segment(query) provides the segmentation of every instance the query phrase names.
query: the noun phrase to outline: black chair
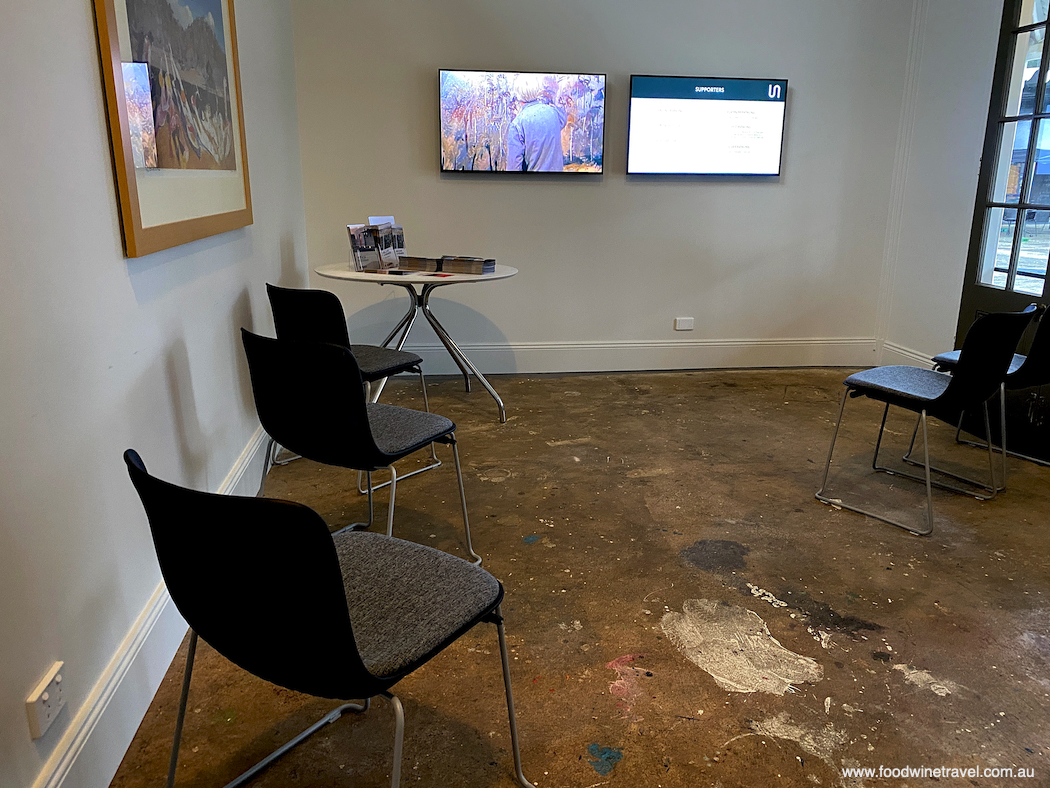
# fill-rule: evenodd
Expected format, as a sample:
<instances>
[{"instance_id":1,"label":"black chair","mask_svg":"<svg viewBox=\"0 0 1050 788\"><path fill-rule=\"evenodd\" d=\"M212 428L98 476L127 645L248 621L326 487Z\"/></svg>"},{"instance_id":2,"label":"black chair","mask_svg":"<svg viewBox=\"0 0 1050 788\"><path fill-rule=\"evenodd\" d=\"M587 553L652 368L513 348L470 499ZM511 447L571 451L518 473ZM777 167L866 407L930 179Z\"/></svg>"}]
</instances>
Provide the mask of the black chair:
<instances>
[{"instance_id":1,"label":"black chair","mask_svg":"<svg viewBox=\"0 0 1050 788\"><path fill-rule=\"evenodd\" d=\"M322 518L308 507L288 501L220 495L189 490L149 476L137 452L128 449L123 456L147 514L163 578L174 603L192 629L169 767L168 788L173 785L198 635L229 660L258 677L296 691L330 699L364 699L364 704L344 703L226 786L239 786L315 732L346 713L367 711L371 697L382 695L393 704L396 723L391 786L398 787L404 730L404 709L389 689L482 621L497 625L516 778L524 788L533 788L522 773L501 607L505 589L491 574L463 560L434 549L375 533L347 531L332 536Z\"/></svg>"},{"instance_id":2,"label":"black chair","mask_svg":"<svg viewBox=\"0 0 1050 788\"><path fill-rule=\"evenodd\" d=\"M434 442L452 445L468 552L480 565L482 558L473 551L454 422L441 415L366 401L359 368L352 351L346 346L265 338L242 329L242 339L247 357L258 416L271 441L266 453L269 458L274 440L291 451L314 461L366 472L370 520L347 527L370 527L373 521L372 472L386 467L391 474L387 534L392 535L397 478L394 463Z\"/></svg>"},{"instance_id":3,"label":"black chair","mask_svg":"<svg viewBox=\"0 0 1050 788\"><path fill-rule=\"evenodd\" d=\"M382 389L381 384L373 394L371 385L403 372L416 372L419 376L426 410L429 411L425 378L422 371L422 359L418 355L397 349L374 345L351 344L344 312L338 297L333 292L320 289L286 288L267 283L266 287L273 315L275 331L279 339L321 342L349 347L356 359L371 400L376 402Z\"/></svg>"},{"instance_id":4,"label":"black chair","mask_svg":"<svg viewBox=\"0 0 1050 788\"><path fill-rule=\"evenodd\" d=\"M1006 421L1005 392L1026 389L1050 384L1050 323L1045 308L1039 310L1040 314L1031 346L1027 354L1013 354L1009 369L999 393L1000 399L1000 449L1003 453L1003 478L1005 486L1007 454L1046 466L1050 465L1046 460L1011 451L1006 448ZM952 373L959 362L959 349L933 356L934 367L940 371ZM960 419L956 437L960 442L984 449L987 445L960 439L962 423Z\"/></svg>"},{"instance_id":5,"label":"black chair","mask_svg":"<svg viewBox=\"0 0 1050 788\"><path fill-rule=\"evenodd\" d=\"M350 348L358 364L365 387L366 397L373 402L378 401L388 377L405 372L416 372L419 376L425 411L430 411L425 377L422 370L422 360L418 355L383 345L351 344L345 314L338 296L331 291L320 289L286 288L267 283L267 293L271 306L275 329L278 339L320 342L345 346ZM406 478L441 465L435 450L431 447L432 462L402 477ZM267 455L267 464L276 462L276 456ZM359 484L359 493L366 493ZM279 462L284 464L295 457ZM386 482L373 489L384 487Z\"/></svg>"},{"instance_id":6,"label":"black chair","mask_svg":"<svg viewBox=\"0 0 1050 788\"><path fill-rule=\"evenodd\" d=\"M953 375L922 368L896 365L877 367L851 375L844 382L845 388L824 471L822 484L815 497L822 502L869 516L919 535L931 534L933 523L932 486L973 495L983 500L994 497L997 491L994 456L989 443L989 485L952 474L948 475L987 491L988 496L932 480L930 472L939 470L930 466L927 421L928 415L955 424L964 411L983 406L986 434L991 434L987 402L998 390L1006 375L1014 349L1036 310L1033 306L1020 313L1001 313L985 315L978 319L968 331ZM826 493L829 470L847 398L866 396L885 404L872 463L873 470L925 482L927 498L927 522L925 530L829 497ZM917 413L922 430L925 474L921 477L878 465L878 456L890 404Z\"/></svg>"}]
</instances>

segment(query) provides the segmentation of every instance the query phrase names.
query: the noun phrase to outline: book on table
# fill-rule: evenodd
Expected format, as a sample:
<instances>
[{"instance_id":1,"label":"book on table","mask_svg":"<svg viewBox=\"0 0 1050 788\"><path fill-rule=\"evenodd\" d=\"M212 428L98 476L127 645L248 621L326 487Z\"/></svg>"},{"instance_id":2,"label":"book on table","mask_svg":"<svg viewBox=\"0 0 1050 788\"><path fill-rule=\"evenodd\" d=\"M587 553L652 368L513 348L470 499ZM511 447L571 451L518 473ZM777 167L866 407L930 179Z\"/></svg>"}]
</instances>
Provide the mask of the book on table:
<instances>
[{"instance_id":1,"label":"book on table","mask_svg":"<svg viewBox=\"0 0 1050 788\"><path fill-rule=\"evenodd\" d=\"M495 259L488 258L453 256L442 256L441 261L441 271L449 273L478 274L494 273L495 268Z\"/></svg>"},{"instance_id":2,"label":"book on table","mask_svg":"<svg viewBox=\"0 0 1050 788\"><path fill-rule=\"evenodd\" d=\"M405 255L399 258L398 267L399 270L418 272L437 272L441 270L440 265L441 261L437 258L431 258Z\"/></svg>"}]
</instances>

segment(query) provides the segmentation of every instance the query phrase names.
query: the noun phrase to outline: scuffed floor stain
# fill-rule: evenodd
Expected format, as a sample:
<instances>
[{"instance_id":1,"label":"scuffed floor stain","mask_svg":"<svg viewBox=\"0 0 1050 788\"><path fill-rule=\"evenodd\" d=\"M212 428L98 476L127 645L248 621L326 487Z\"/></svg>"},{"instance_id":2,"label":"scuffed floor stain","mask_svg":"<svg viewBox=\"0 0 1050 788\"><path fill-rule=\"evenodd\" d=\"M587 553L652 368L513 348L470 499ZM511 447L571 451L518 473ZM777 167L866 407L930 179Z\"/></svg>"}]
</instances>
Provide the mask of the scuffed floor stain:
<instances>
[{"instance_id":1,"label":"scuffed floor stain","mask_svg":"<svg viewBox=\"0 0 1050 788\"><path fill-rule=\"evenodd\" d=\"M815 683L823 680L823 668L815 660L792 652L782 646L770 633L764 621L755 613L740 607L708 600L685 600L683 613L672 612L666 613L661 622L664 632L685 657L711 675L721 688L729 691L749 693L759 691L780 695L792 690L795 683Z\"/></svg>"},{"instance_id":2,"label":"scuffed floor stain","mask_svg":"<svg viewBox=\"0 0 1050 788\"><path fill-rule=\"evenodd\" d=\"M779 599L770 592L750 583L745 583L752 595L768 603L776 608L787 607L787 603Z\"/></svg>"},{"instance_id":3,"label":"scuffed floor stain","mask_svg":"<svg viewBox=\"0 0 1050 788\"><path fill-rule=\"evenodd\" d=\"M594 760L589 760L590 764L599 775L606 776L611 772L618 762L622 761L623 755L622 750L618 748L601 747L596 743L592 743L588 748L588 752Z\"/></svg>"},{"instance_id":4,"label":"scuffed floor stain","mask_svg":"<svg viewBox=\"0 0 1050 788\"><path fill-rule=\"evenodd\" d=\"M651 677L652 673L632 664L638 660L644 659L644 654L629 654L618 658L606 664L606 668L615 671L617 675L617 679L609 684L609 693L621 699L617 705L621 707L625 713L629 712L633 701L642 695L642 690L638 683L638 677L645 676Z\"/></svg>"},{"instance_id":5,"label":"scuffed floor stain","mask_svg":"<svg viewBox=\"0 0 1050 788\"><path fill-rule=\"evenodd\" d=\"M918 669L906 664L894 664L893 669L901 672L907 682L921 688L928 689L939 696L944 697L958 691L960 686L948 680L938 679L927 671Z\"/></svg>"},{"instance_id":6,"label":"scuffed floor stain","mask_svg":"<svg viewBox=\"0 0 1050 788\"><path fill-rule=\"evenodd\" d=\"M833 756L835 750L848 742L848 736L845 731L837 730L832 723L828 722L819 729L811 730L794 723L786 712L782 712L774 717L763 721L755 721L750 724L755 733L796 742L802 750L824 761L828 766L837 771Z\"/></svg>"},{"instance_id":7,"label":"scuffed floor stain","mask_svg":"<svg viewBox=\"0 0 1050 788\"><path fill-rule=\"evenodd\" d=\"M501 468L489 468L479 469L477 473L478 480L495 483L502 483L507 481L515 475L509 470Z\"/></svg>"},{"instance_id":8,"label":"scuffed floor stain","mask_svg":"<svg viewBox=\"0 0 1050 788\"><path fill-rule=\"evenodd\" d=\"M750 552L750 548L738 542L727 540L715 540L703 539L697 541L692 545L682 550L679 555L684 561L698 569L711 572L726 572L746 569L745 556Z\"/></svg>"}]
</instances>

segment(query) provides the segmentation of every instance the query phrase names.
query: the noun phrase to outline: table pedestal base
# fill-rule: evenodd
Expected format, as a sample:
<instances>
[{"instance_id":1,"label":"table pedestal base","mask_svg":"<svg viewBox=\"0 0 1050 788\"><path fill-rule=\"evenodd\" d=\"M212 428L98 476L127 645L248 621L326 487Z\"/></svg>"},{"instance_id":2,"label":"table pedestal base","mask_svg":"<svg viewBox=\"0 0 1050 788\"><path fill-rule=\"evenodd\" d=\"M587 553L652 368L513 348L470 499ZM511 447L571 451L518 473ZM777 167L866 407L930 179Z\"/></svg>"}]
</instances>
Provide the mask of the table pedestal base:
<instances>
[{"instance_id":1,"label":"table pedestal base","mask_svg":"<svg viewBox=\"0 0 1050 788\"><path fill-rule=\"evenodd\" d=\"M411 299L409 309L381 344L386 347L397 337L396 350L402 350L419 313L421 312L436 334L463 375L466 391L471 392L470 375L474 376L494 399L498 407L500 423L505 423L507 419L503 401L493 387L461 350L430 309L429 304L430 295L440 284L424 284L421 291L417 291L412 283L404 283L393 281L389 283L405 288ZM377 399L386 383L384 379L378 383L373 394L373 402Z\"/></svg>"}]
</instances>

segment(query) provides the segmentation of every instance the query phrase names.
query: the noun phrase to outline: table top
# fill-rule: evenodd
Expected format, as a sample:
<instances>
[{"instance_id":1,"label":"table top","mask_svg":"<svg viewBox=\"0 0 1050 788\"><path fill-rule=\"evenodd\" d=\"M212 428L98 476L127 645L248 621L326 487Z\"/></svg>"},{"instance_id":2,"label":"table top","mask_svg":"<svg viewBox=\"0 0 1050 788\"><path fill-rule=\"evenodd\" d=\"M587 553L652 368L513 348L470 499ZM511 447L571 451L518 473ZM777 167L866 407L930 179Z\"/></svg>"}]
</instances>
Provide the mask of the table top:
<instances>
[{"instance_id":1,"label":"table top","mask_svg":"<svg viewBox=\"0 0 1050 788\"><path fill-rule=\"evenodd\" d=\"M486 274L472 274L410 271L395 273L388 271L357 271L350 269L349 263L321 266L314 271L320 276L335 279L383 284L406 285L419 284L436 286L453 284L492 281L508 278L518 273L518 269L506 265L496 264L494 272Z\"/></svg>"}]
</instances>

